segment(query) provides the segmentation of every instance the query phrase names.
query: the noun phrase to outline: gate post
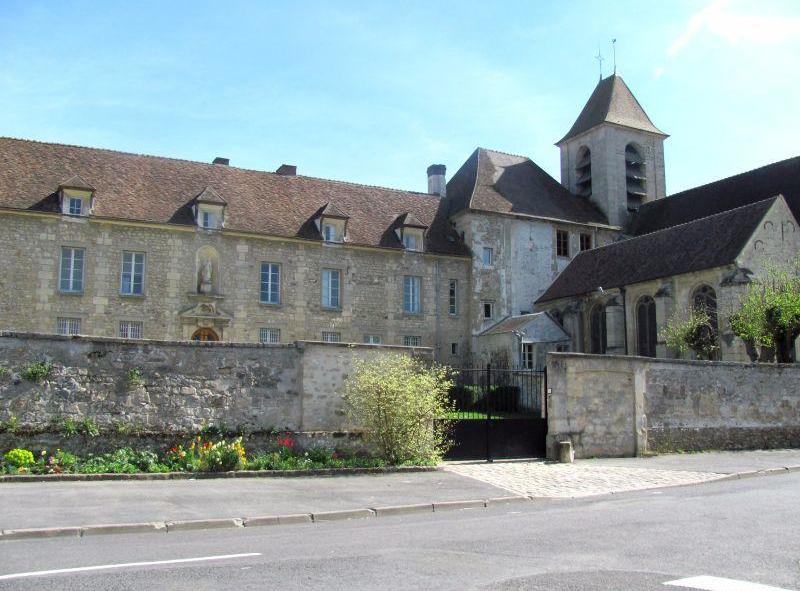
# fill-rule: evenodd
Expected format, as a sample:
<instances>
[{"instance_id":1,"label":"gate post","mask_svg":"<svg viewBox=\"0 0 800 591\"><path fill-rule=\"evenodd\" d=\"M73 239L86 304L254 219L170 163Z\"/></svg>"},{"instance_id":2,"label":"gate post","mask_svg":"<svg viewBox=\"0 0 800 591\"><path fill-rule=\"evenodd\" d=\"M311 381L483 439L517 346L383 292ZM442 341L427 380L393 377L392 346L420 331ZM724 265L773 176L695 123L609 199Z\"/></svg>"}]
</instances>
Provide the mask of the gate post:
<instances>
[{"instance_id":1,"label":"gate post","mask_svg":"<svg viewBox=\"0 0 800 591\"><path fill-rule=\"evenodd\" d=\"M490 441L491 439L490 435L491 425L491 388L492 382L491 377L491 364L488 362L486 369L486 391L485 395L486 405L486 461L490 463L493 461L492 458Z\"/></svg>"}]
</instances>

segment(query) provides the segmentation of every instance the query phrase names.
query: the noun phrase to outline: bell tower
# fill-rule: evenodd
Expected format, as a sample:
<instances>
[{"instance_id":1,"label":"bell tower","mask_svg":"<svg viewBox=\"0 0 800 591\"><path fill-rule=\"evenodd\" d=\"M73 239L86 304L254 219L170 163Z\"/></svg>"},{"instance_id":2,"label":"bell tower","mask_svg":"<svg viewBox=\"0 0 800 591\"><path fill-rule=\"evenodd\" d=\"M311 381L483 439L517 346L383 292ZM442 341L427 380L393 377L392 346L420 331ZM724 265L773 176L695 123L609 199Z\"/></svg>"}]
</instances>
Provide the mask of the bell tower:
<instances>
[{"instance_id":1,"label":"bell tower","mask_svg":"<svg viewBox=\"0 0 800 591\"><path fill-rule=\"evenodd\" d=\"M591 200L605 213L611 225L625 226L631 214L643 204L666 196L663 143L667 136L654 125L621 77L614 74L599 82L570 130L557 144L561 153L561 183L573 193Z\"/></svg>"}]
</instances>

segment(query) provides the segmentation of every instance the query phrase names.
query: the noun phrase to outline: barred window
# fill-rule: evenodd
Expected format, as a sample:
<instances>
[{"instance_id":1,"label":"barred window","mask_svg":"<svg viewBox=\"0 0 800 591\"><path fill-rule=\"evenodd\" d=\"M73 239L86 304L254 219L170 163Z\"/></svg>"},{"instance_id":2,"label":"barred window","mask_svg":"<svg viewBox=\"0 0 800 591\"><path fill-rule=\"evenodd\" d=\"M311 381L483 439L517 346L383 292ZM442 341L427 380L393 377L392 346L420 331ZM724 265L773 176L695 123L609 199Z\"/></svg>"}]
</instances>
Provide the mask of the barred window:
<instances>
[{"instance_id":1,"label":"barred window","mask_svg":"<svg viewBox=\"0 0 800 591\"><path fill-rule=\"evenodd\" d=\"M61 247L60 276L59 288L61 292L74 293L83 292L84 268L85 250L81 248Z\"/></svg>"},{"instance_id":2,"label":"barred window","mask_svg":"<svg viewBox=\"0 0 800 591\"><path fill-rule=\"evenodd\" d=\"M120 321L119 326L119 337L129 339L140 339L142 335L142 321Z\"/></svg>"},{"instance_id":3,"label":"barred window","mask_svg":"<svg viewBox=\"0 0 800 591\"><path fill-rule=\"evenodd\" d=\"M276 263L261 263L260 293L260 302L270 304L280 304L280 265Z\"/></svg>"},{"instance_id":4,"label":"barred window","mask_svg":"<svg viewBox=\"0 0 800 591\"><path fill-rule=\"evenodd\" d=\"M420 301L420 290L421 278L416 276L404 276L403 307L404 312L410 314L417 314L421 312Z\"/></svg>"},{"instance_id":5,"label":"barred window","mask_svg":"<svg viewBox=\"0 0 800 591\"><path fill-rule=\"evenodd\" d=\"M405 335L403 338L403 342L404 346L409 347L421 347L421 336L411 335Z\"/></svg>"},{"instance_id":6,"label":"barred window","mask_svg":"<svg viewBox=\"0 0 800 591\"><path fill-rule=\"evenodd\" d=\"M59 317L57 320L57 333L63 335L75 335L80 333L81 329L81 318L75 318Z\"/></svg>"},{"instance_id":7,"label":"barred window","mask_svg":"<svg viewBox=\"0 0 800 591\"><path fill-rule=\"evenodd\" d=\"M259 341L262 343L280 343L280 329L272 328L260 328L259 335Z\"/></svg>"},{"instance_id":8,"label":"barred window","mask_svg":"<svg viewBox=\"0 0 800 591\"><path fill-rule=\"evenodd\" d=\"M335 343L341 342L341 333L337 332L333 332L323 331L322 334L322 339L324 342Z\"/></svg>"},{"instance_id":9,"label":"barred window","mask_svg":"<svg viewBox=\"0 0 800 591\"><path fill-rule=\"evenodd\" d=\"M458 281L455 279L450 279L449 283L448 306L448 313L451 315L458 315Z\"/></svg>"},{"instance_id":10,"label":"barred window","mask_svg":"<svg viewBox=\"0 0 800 591\"><path fill-rule=\"evenodd\" d=\"M130 252L124 251L123 253L120 290L122 295L143 295L143 284L145 257L144 253L138 252Z\"/></svg>"}]
</instances>

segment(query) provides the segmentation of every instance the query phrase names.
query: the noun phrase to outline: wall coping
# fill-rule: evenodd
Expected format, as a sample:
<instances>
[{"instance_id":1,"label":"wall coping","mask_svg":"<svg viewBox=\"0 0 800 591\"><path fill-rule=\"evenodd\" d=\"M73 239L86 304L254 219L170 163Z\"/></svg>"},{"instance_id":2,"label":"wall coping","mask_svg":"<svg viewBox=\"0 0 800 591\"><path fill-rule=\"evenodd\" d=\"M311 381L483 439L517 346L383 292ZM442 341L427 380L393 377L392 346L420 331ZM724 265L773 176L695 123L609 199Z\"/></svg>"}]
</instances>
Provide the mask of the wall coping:
<instances>
[{"instance_id":1,"label":"wall coping","mask_svg":"<svg viewBox=\"0 0 800 591\"><path fill-rule=\"evenodd\" d=\"M628 355L616 355L569 352L549 352L546 358L561 359L572 358L581 359L614 360L647 364L685 365L705 367L730 367L760 369L793 369L800 370L800 363L766 363L722 361L689 360L681 359L656 358Z\"/></svg>"},{"instance_id":2,"label":"wall coping","mask_svg":"<svg viewBox=\"0 0 800 591\"><path fill-rule=\"evenodd\" d=\"M203 348L293 349L304 350L308 345L317 346L347 348L359 348L382 349L400 351L416 351L433 352L432 347L408 347L401 345L355 343L342 342L337 343L309 340L300 340L289 343L261 343L226 341L206 341L147 339L132 339L86 335L62 335L51 333L0 331L0 339L9 339L14 338L31 340L73 342L137 346L169 346Z\"/></svg>"}]
</instances>

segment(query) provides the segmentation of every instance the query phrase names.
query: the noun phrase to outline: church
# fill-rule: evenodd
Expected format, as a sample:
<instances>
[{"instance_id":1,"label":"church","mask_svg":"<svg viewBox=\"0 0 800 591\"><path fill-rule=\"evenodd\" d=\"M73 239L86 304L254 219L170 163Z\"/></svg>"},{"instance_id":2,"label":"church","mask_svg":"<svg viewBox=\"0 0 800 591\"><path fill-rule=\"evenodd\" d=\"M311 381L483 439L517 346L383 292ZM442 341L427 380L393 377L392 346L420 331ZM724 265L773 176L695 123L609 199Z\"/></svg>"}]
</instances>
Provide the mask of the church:
<instances>
[{"instance_id":1,"label":"church","mask_svg":"<svg viewBox=\"0 0 800 591\"><path fill-rule=\"evenodd\" d=\"M283 164L273 172L239 169L220 156L207 163L0 137L0 240L7 262L0 280L0 330L141 339L287 343L300 340L432 348L438 361L457 365L474 359L540 368L548 351L561 350L668 357L677 356L659 338L659 331L673 311L700 302L714 312L721 359L746 361L746 347L731 334L726 315L746 284L759 279L768 263L793 260L800 249L800 158L794 158L670 196L666 195L664 143L668 136L652 122L620 75L601 79L569 131L556 143L561 155L560 183L526 157L478 147L448 181L444 165L429 166L427 194L302 176L294 165Z\"/></svg>"}]
</instances>

